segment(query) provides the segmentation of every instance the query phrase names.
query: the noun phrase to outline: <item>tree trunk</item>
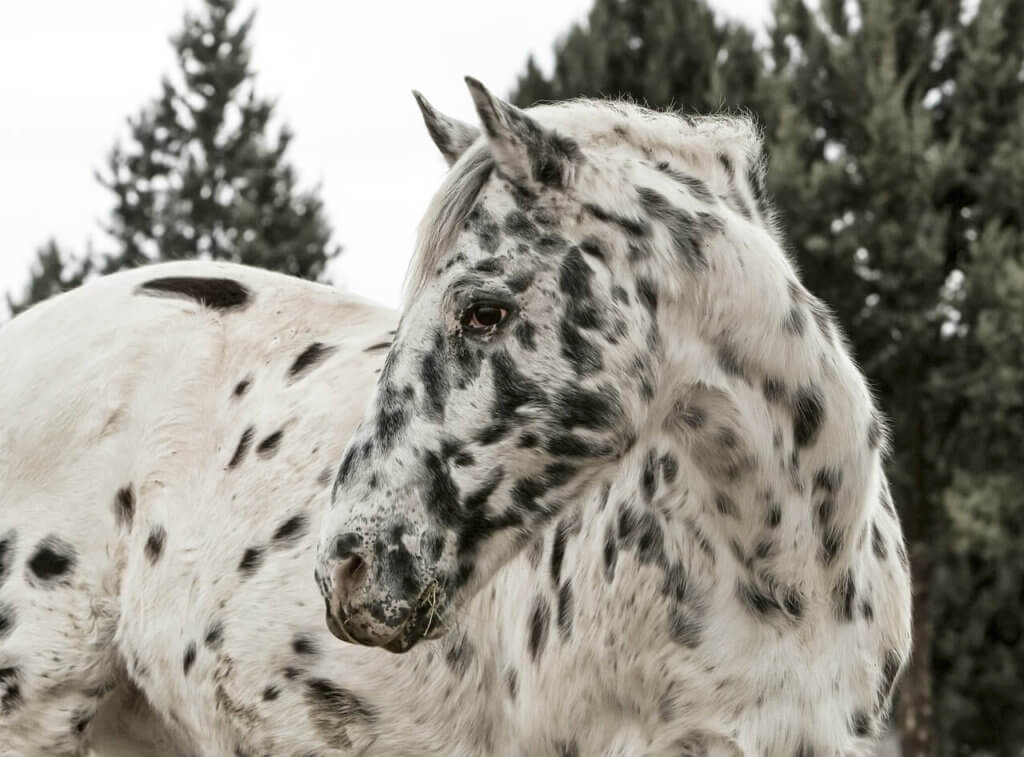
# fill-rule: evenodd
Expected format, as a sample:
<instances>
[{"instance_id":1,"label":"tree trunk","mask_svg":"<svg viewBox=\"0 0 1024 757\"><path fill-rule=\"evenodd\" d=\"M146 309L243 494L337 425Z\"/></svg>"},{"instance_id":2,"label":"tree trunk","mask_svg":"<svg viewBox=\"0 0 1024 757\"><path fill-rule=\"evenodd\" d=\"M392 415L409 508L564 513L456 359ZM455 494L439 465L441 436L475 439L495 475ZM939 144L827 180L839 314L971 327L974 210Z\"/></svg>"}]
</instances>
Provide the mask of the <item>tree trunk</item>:
<instances>
[{"instance_id":1,"label":"tree trunk","mask_svg":"<svg viewBox=\"0 0 1024 757\"><path fill-rule=\"evenodd\" d=\"M917 540L910 545L910 554L913 583L913 621L914 647L909 667L903 677L899 695L900 705L896 720L901 729L902 757L935 757L936 737L934 726L934 709L931 664L932 618L929 598L932 573L929 545L926 541Z\"/></svg>"}]
</instances>

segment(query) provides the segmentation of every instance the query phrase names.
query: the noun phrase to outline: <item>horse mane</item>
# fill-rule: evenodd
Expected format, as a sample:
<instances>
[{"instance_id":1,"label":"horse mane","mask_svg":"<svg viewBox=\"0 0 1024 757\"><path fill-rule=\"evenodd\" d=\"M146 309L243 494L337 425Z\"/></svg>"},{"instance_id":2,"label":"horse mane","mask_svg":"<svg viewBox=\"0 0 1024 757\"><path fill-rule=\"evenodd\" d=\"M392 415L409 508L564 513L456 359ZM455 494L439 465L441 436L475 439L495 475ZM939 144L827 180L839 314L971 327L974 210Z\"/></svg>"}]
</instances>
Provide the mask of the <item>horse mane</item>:
<instances>
[{"instance_id":1,"label":"horse mane","mask_svg":"<svg viewBox=\"0 0 1024 757\"><path fill-rule=\"evenodd\" d=\"M745 115L687 115L674 111L658 111L625 101L580 98L556 103L536 105L525 110L542 125L571 137L584 148L607 148L623 145L645 154L671 155L687 163L697 176L707 177L716 173L729 173L728 180L738 179L748 184L756 196L764 182L763 135L752 117ZM491 175L495 162L485 139L481 138L468 149L452 167L432 199L419 225L416 243L404 284L403 300L407 302L421 291L451 246ZM771 225L770 215L762 214L764 223Z\"/></svg>"}]
</instances>

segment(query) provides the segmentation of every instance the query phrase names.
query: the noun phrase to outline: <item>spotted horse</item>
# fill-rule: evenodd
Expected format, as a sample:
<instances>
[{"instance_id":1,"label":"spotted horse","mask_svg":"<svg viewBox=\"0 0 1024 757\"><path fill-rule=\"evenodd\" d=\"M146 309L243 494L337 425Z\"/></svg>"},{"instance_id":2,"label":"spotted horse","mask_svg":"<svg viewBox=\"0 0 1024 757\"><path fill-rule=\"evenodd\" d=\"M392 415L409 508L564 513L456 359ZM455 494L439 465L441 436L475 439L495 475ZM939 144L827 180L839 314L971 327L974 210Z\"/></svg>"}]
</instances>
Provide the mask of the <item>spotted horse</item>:
<instances>
[{"instance_id":1,"label":"spotted horse","mask_svg":"<svg viewBox=\"0 0 1024 757\"><path fill-rule=\"evenodd\" d=\"M829 310L799 283L764 195L758 134L744 119L682 117L616 102L582 101L517 110L468 78L481 129L447 118L417 95L429 133L451 167L422 222L400 317L322 285L227 263L166 263L108 276L28 310L0 328L0 755L341 756L345 755L717 756L851 757L871 754L910 648L910 582L901 532L881 467L887 434Z\"/></svg>"}]
</instances>

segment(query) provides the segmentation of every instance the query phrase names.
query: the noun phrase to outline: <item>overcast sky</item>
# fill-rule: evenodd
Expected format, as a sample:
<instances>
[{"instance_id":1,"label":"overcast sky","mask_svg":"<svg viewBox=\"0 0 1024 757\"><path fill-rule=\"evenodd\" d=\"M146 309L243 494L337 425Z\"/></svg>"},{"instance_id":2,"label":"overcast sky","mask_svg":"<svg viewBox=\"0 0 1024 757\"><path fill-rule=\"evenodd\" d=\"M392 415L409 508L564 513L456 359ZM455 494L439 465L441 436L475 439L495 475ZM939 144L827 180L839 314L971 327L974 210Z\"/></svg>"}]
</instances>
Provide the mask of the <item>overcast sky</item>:
<instances>
[{"instance_id":1,"label":"overcast sky","mask_svg":"<svg viewBox=\"0 0 1024 757\"><path fill-rule=\"evenodd\" d=\"M297 134L289 154L304 186L320 182L328 216L345 251L333 275L335 283L387 304L396 304L418 221L445 168L423 129L410 89L420 89L440 110L469 121L475 120L462 76L473 75L503 97L508 95L530 52L550 71L552 43L575 22L584 19L592 0L418 0L354 2L331 0L266 0L253 4L259 9L252 40L260 93L278 98L278 114ZM18 2L0 2L0 292L20 291L36 248L50 236L80 252L90 238L100 250L106 247L100 224L110 213L110 195L93 177L117 137L124 134L124 121L158 93L160 76L175 66L168 37L178 29L185 7L198 8L198 0L37 0ZM712 4L725 14L760 26L767 16L768 0L716 0Z\"/></svg>"}]
</instances>

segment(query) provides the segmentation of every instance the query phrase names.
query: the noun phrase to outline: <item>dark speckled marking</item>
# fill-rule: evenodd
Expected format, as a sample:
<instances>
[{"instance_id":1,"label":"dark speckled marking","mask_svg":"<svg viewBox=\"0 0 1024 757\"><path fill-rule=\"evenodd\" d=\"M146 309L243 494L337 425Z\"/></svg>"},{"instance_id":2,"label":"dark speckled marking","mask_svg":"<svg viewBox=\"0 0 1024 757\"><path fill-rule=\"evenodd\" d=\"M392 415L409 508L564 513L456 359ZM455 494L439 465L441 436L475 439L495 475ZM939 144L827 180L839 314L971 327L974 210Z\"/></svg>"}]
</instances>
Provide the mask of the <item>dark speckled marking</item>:
<instances>
[{"instance_id":1,"label":"dark speckled marking","mask_svg":"<svg viewBox=\"0 0 1024 757\"><path fill-rule=\"evenodd\" d=\"M77 561L77 552L73 546L59 537L51 534L40 541L28 562L28 570L38 579L45 582L50 582L60 578L73 571Z\"/></svg>"},{"instance_id":2,"label":"dark speckled marking","mask_svg":"<svg viewBox=\"0 0 1024 757\"><path fill-rule=\"evenodd\" d=\"M237 569L246 577L250 576L259 568L262 563L265 551L263 547L251 547L246 549Z\"/></svg>"},{"instance_id":3,"label":"dark speckled marking","mask_svg":"<svg viewBox=\"0 0 1024 757\"><path fill-rule=\"evenodd\" d=\"M115 518L117 524L130 530L132 525L133 518L135 510L135 498L132 486L129 484L117 491L114 502Z\"/></svg>"},{"instance_id":4,"label":"dark speckled marking","mask_svg":"<svg viewBox=\"0 0 1024 757\"><path fill-rule=\"evenodd\" d=\"M146 542L144 550L146 556L151 564L155 564L162 554L166 539L166 532L163 526L154 526L151 530Z\"/></svg>"},{"instance_id":5,"label":"dark speckled marking","mask_svg":"<svg viewBox=\"0 0 1024 757\"><path fill-rule=\"evenodd\" d=\"M252 441L255 432L254 427L250 426L245 429L227 466L229 469L237 467L244 458Z\"/></svg>"},{"instance_id":6,"label":"dark speckled marking","mask_svg":"<svg viewBox=\"0 0 1024 757\"><path fill-rule=\"evenodd\" d=\"M283 434L283 430L279 430L270 434L261 441L257 447L257 453L261 458L268 459L274 456L278 450Z\"/></svg>"},{"instance_id":7,"label":"dark speckled marking","mask_svg":"<svg viewBox=\"0 0 1024 757\"><path fill-rule=\"evenodd\" d=\"M194 641L190 641L186 647L183 657L183 673L187 676L195 662L197 650L196 645Z\"/></svg>"},{"instance_id":8,"label":"dark speckled marking","mask_svg":"<svg viewBox=\"0 0 1024 757\"><path fill-rule=\"evenodd\" d=\"M289 518L280 524L273 534L272 539L273 546L280 548L296 544L301 537L308 529L308 519L305 514L299 513Z\"/></svg>"},{"instance_id":9,"label":"dark speckled marking","mask_svg":"<svg viewBox=\"0 0 1024 757\"><path fill-rule=\"evenodd\" d=\"M314 366L329 356L335 349L316 340L298 355L288 370L288 379L295 380L305 374Z\"/></svg>"},{"instance_id":10,"label":"dark speckled marking","mask_svg":"<svg viewBox=\"0 0 1024 757\"><path fill-rule=\"evenodd\" d=\"M252 295L247 288L238 282L229 278L180 276L153 279L142 284L139 289L141 294L175 296L193 300L205 307L215 310L224 311L240 308L248 304Z\"/></svg>"},{"instance_id":11,"label":"dark speckled marking","mask_svg":"<svg viewBox=\"0 0 1024 757\"><path fill-rule=\"evenodd\" d=\"M531 659L536 662L543 650L547 640L550 620L550 608L546 599L540 596L535 599L533 609L530 616L528 638L528 648Z\"/></svg>"}]
</instances>

